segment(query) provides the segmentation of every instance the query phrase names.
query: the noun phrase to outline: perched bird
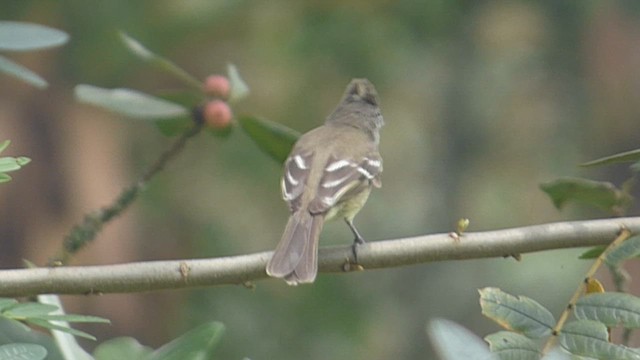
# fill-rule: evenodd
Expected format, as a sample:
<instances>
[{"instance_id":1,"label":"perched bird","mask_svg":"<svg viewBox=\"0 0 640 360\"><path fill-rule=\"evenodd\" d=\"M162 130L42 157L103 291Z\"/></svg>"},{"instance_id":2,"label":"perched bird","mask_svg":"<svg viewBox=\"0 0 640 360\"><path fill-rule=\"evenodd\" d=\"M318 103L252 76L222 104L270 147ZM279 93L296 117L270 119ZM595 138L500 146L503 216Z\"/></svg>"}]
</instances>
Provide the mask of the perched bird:
<instances>
[{"instance_id":1,"label":"perched bird","mask_svg":"<svg viewBox=\"0 0 640 360\"><path fill-rule=\"evenodd\" d=\"M339 104L323 125L308 132L300 137L285 162L281 186L282 194L289 207L291 214L281 239L266 267L267 274L273 277L282 278L290 285L313 282L316 277L318 264L317 259L319 237L325 221L335 218L343 218L355 236L354 247L365 242L353 223L354 217L366 202L373 187L381 187L382 159L378 150L380 129L384 123L378 104L378 97L373 84L366 79L354 79L349 84Z\"/></svg>"}]
</instances>

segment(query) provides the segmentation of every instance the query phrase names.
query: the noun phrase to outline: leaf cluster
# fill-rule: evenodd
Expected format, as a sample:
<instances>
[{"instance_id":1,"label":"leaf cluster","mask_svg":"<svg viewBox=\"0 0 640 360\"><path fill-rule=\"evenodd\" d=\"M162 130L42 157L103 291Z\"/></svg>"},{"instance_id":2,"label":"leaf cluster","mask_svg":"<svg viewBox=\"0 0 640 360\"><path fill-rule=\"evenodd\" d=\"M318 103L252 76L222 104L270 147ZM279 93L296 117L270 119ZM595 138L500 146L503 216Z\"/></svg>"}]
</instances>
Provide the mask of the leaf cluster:
<instances>
[{"instance_id":1,"label":"leaf cluster","mask_svg":"<svg viewBox=\"0 0 640 360\"><path fill-rule=\"evenodd\" d=\"M40 25L28 23L11 21L0 21L0 51L11 52L22 52L35 51L60 46L67 42L69 37L65 32ZM5 57L0 55L0 72L10 75L38 88L42 89L47 87L48 83L42 77L21 65L12 61Z\"/></svg>"},{"instance_id":2,"label":"leaf cluster","mask_svg":"<svg viewBox=\"0 0 640 360\"><path fill-rule=\"evenodd\" d=\"M11 176L6 173L18 170L29 163L31 159L27 157L0 157L0 183L7 182L11 180ZM6 149L10 144L10 140L6 140L0 144L0 153Z\"/></svg>"}]
</instances>

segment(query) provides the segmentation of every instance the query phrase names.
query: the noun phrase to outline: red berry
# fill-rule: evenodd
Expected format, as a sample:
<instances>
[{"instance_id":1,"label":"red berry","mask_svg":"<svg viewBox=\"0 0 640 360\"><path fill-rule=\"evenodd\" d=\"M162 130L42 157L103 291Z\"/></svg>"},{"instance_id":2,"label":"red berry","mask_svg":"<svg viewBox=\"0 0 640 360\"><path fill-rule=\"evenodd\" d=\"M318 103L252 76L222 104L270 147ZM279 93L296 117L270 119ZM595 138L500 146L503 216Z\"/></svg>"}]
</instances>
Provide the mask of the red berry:
<instances>
[{"instance_id":1,"label":"red berry","mask_svg":"<svg viewBox=\"0 0 640 360\"><path fill-rule=\"evenodd\" d=\"M225 128L229 126L232 118L232 113L231 109L227 103L221 100L212 100L205 104L203 111L203 116L205 124L210 127L216 129L221 129Z\"/></svg>"},{"instance_id":2,"label":"red berry","mask_svg":"<svg viewBox=\"0 0 640 360\"><path fill-rule=\"evenodd\" d=\"M210 75L205 79L204 86L204 91L209 95L217 97L224 99L227 99L230 93L230 83L228 79L224 76L220 75Z\"/></svg>"}]
</instances>

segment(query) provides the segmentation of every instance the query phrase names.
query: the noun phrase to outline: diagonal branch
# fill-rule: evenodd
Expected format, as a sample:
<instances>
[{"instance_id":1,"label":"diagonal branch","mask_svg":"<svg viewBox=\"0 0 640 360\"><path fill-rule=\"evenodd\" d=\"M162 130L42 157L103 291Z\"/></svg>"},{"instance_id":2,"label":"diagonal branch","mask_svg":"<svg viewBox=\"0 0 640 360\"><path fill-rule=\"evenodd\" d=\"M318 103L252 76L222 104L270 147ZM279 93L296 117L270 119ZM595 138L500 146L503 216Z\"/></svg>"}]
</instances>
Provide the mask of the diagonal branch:
<instances>
[{"instance_id":1,"label":"diagonal branch","mask_svg":"<svg viewBox=\"0 0 640 360\"><path fill-rule=\"evenodd\" d=\"M15 297L47 293L70 294L94 294L135 292L219 285L244 284L267 277L264 269L271 252L262 252L253 254L218 258L166 261L157 261L98 266L85 266L0 270L0 296ZM366 269L394 267L436 261L512 256L516 257L524 253L563 248L581 247L607 244L614 240L621 229L626 227L633 233L640 233L640 217L554 223L493 231L465 233L457 241L449 234L436 234L373 242L358 247L358 261ZM342 272L353 257L351 246L340 246L320 249L319 266L321 272Z\"/></svg>"}]
</instances>

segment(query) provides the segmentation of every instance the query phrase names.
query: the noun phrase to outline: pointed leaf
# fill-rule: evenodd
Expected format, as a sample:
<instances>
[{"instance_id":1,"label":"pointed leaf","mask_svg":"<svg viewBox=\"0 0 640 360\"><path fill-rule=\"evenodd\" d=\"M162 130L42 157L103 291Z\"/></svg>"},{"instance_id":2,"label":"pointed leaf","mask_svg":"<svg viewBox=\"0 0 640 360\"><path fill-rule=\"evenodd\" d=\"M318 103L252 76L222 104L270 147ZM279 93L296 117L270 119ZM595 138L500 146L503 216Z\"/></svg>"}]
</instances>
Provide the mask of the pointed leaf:
<instances>
[{"instance_id":1,"label":"pointed leaf","mask_svg":"<svg viewBox=\"0 0 640 360\"><path fill-rule=\"evenodd\" d=\"M5 311L5 309L9 308L19 303L18 302L18 301L14 299L10 298L0 298L0 313Z\"/></svg>"},{"instance_id":2,"label":"pointed leaf","mask_svg":"<svg viewBox=\"0 0 640 360\"><path fill-rule=\"evenodd\" d=\"M18 170L30 162L30 159L23 157L16 158L12 157L2 157L0 160L0 172L9 172Z\"/></svg>"},{"instance_id":3,"label":"pointed leaf","mask_svg":"<svg viewBox=\"0 0 640 360\"><path fill-rule=\"evenodd\" d=\"M217 345L224 331L224 325L219 322L210 322L199 326L166 344L152 353L148 360L172 360L195 359L208 359L212 358L212 352Z\"/></svg>"},{"instance_id":4,"label":"pointed leaf","mask_svg":"<svg viewBox=\"0 0 640 360\"><path fill-rule=\"evenodd\" d=\"M37 74L23 66L16 63L10 60L3 56L0 56L0 72L3 72L25 82L38 88L43 89L47 87L48 83L41 77Z\"/></svg>"},{"instance_id":5,"label":"pointed leaf","mask_svg":"<svg viewBox=\"0 0 640 360\"><path fill-rule=\"evenodd\" d=\"M259 147L277 161L283 163L286 159L295 143L300 135L298 132L282 125L268 120L250 116L240 116L238 120L242 128Z\"/></svg>"},{"instance_id":6,"label":"pointed leaf","mask_svg":"<svg viewBox=\"0 0 640 360\"><path fill-rule=\"evenodd\" d=\"M154 53L148 49L141 43L124 32L119 33L122 42L133 54L142 60L156 67L160 70L173 76L182 81L186 85L196 90L201 91L202 89L202 83L187 72L169 60L161 56Z\"/></svg>"},{"instance_id":7,"label":"pointed leaf","mask_svg":"<svg viewBox=\"0 0 640 360\"><path fill-rule=\"evenodd\" d=\"M585 320L581 320L566 324L559 335L560 344L566 350L575 355L591 357L599 359L616 360L640 360L640 353L633 349L620 345L613 344L608 341L609 334L605 325L597 321Z\"/></svg>"},{"instance_id":8,"label":"pointed leaf","mask_svg":"<svg viewBox=\"0 0 640 360\"><path fill-rule=\"evenodd\" d=\"M22 22L8 21L0 21L0 50L19 51L27 51L59 46L67 42L69 36L64 32L59 30L36 24Z\"/></svg>"},{"instance_id":9,"label":"pointed leaf","mask_svg":"<svg viewBox=\"0 0 640 360\"><path fill-rule=\"evenodd\" d=\"M35 344L23 343L11 343L13 344L0 345L0 360L40 360L44 359L47 355L47 350L43 346Z\"/></svg>"},{"instance_id":10,"label":"pointed leaf","mask_svg":"<svg viewBox=\"0 0 640 360\"><path fill-rule=\"evenodd\" d=\"M609 266L614 267L618 267L626 260L636 257L640 254L640 235L636 235L624 241L609 251L606 255L604 260Z\"/></svg>"},{"instance_id":11,"label":"pointed leaf","mask_svg":"<svg viewBox=\"0 0 640 360\"><path fill-rule=\"evenodd\" d=\"M578 258L581 259L595 259L599 257L604 251L606 248L606 246L596 246L582 253Z\"/></svg>"},{"instance_id":12,"label":"pointed leaf","mask_svg":"<svg viewBox=\"0 0 640 360\"><path fill-rule=\"evenodd\" d=\"M8 175L3 173L0 173L0 183L8 182L8 181L12 180L11 176Z\"/></svg>"},{"instance_id":13,"label":"pointed leaf","mask_svg":"<svg viewBox=\"0 0 640 360\"><path fill-rule=\"evenodd\" d=\"M31 162L31 159L27 157L22 156L20 157L16 157L15 160L18 165L22 167L26 165Z\"/></svg>"},{"instance_id":14,"label":"pointed leaf","mask_svg":"<svg viewBox=\"0 0 640 360\"><path fill-rule=\"evenodd\" d=\"M619 189L610 183L578 178L563 178L553 181L541 184L540 188L550 196L556 208L561 209L567 202L572 201L579 202L594 206L607 211L611 211L620 208L625 208L630 205L632 198L629 194Z\"/></svg>"},{"instance_id":15,"label":"pointed leaf","mask_svg":"<svg viewBox=\"0 0 640 360\"><path fill-rule=\"evenodd\" d=\"M42 320L37 318L28 318L24 320L28 323L48 329L55 330L63 332L79 337L95 341L96 339L95 337L85 332L79 330L64 326L57 325L50 322L46 320Z\"/></svg>"},{"instance_id":16,"label":"pointed leaf","mask_svg":"<svg viewBox=\"0 0 640 360\"><path fill-rule=\"evenodd\" d=\"M502 326L509 330L513 330L521 333L530 338L539 338L550 334L555 324L555 320L552 314L545 308L534 300L524 296L516 297L504 292L497 288L484 288L479 291L482 314L495 321Z\"/></svg>"},{"instance_id":17,"label":"pointed leaf","mask_svg":"<svg viewBox=\"0 0 640 360\"><path fill-rule=\"evenodd\" d=\"M6 309L2 313L2 315L10 318L19 319L46 315L58 309L58 307L53 305L44 304L32 302L25 303L16 304Z\"/></svg>"},{"instance_id":18,"label":"pointed leaf","mask_svg":"<svg viewBox=\"0 0 640 360\"><path fill-rule=\"evenodd\" d=\"M170 118L189 115L189 111L180 105L140 92L134 90L121 88L115 89L106 89L88 85L77 85L75 88L75 96L79 101L101 107L108 110L127 116L140 119L149 119L153 120Z\"/></svg>"},{"instance_id":19,"label":"pointed leaf","mask_svg":"<svg viewBox=\"0 0 640 360\"><path fill-rule=\"evenodd\" d=\"M193 128L194 124L193 114L189 116L183 116L174 118L162 119L155 122L155 124L162 134L166 136L173 136L181 134ZM181 91L177 92L163 93L159 98L181 105L187 109L195 109L203 102L204 98L202 94L191 91Z\"/></svg>"},{"instance_id":20,"label":"pointed leaf","mask_svg":"<svg viewBox=\"0 0 640 360\"><path fill-rule=\"evenodd\" d=\"M640 328L640 298L629 294L617 292L606 292L604 293L594 293L583 296L577 302L574 310L576 318L581 319L598 321L610 327L622 326L631 329Z\"/></svg>"},{"instance_id":21,"label":"pointed leaf","mask_svg":"<svg viewBox=\"0 0 640 360\"><path fill-rule=\"evenodd\" d=\"M640 161L640 149L635 149L637 150L633 150L612 155L601 158L581 164L580 166L587 167L605 165L618 163L633 162Z\"/></svg>"},{"instance_id":22,"label":"pointed leaf","mask_svg":"<svg viewBox=\"0 0 640 360\"><path fill-rule=\"evenodd\" d=\"M539 360L542 355L537 344L529 338L517 333L506 331L502 331L485 336L485 339L489 344L491 352L497 355L502 360Z\"/></svg>"},{"instance_id":23,"label":"pointed leaf","mask_svg":"<svg viewBox=\"0 0 640 360\"><path fill-rule=\"evenodd\" d=\"M451 321L443 319L435 319L430 322L427 329L428 335L435 350L441 360L496 360L499 358L489 351L486 344L478 337L463 327Z\"/></svg>"},{"instance_id":24,"label":"pointed leaf","mask_svg":"<svg viewBox=\"0 0 640 360\"><path fill-rule=\"evenodd\" d=\"M3 157L1 158L0 159L0 172L9 172L19 170L21 167L18 163L15 158L11 157Z\"/></svg>"},{"instance_id":25,"label":"pointed leaf","mask_svg":"<svg viewBox=\"0 0 640 360\"><path fill-rule=\"evenodd\" d=\"M11 141L10 140L6 140L0 143L0 153L2 152L10 145Z\"/></svg>"},{"instance_id":26,"label":"pointed leaf","mask_svg":"<svg viewBox=\"0 0 640 360\"><path fill-rule=\"evenodd\" d=\"M130 52L142 60L147 61L151 60L157 56L138 41L127 34L127 33L120 31L119 34L121 40Z\"/></svg>"},{"instance_id":27,"label":"pointed leaf","mask_svg":"<svg viewBox=\"0 0 640 360\"><path fill-rule=\"evenodd\" d=\"M235 65L231 64L228 64L228 76L230 84L231 90L230 88L229 102L234 103L248 96L249 92L249 88L243 80L240 75Z\"/></svg>"},{"instance_id":28,"label":"pointed leaf","mask_svg":"<svg viewBox=\"0 0 640 360\"><path fill-rule=\"evenodd\" d=\"M75 337L71 334L67 332L52 330L52 334L58 349L59 349L62 354L64 359L83 360L93 360L90 354L85 351L78 343ZM52 305L56 306L58 309L52 314L60 315L64 315L64 310L61 302L59 296L55 295L48 294L44 295L38 295L37 299L40 303ZM69 324L64 321L51 321L52 324L64 328L69 328Z\"/></svg>"},{"instance_id":29,"label":"pointed leaf","mask_svg":"<svg viewBox=\"0 0 640 360\"><path fill-rule=\"evenodd\" d=\"M39 319L50 321L61 321L79 323L107 323L107 324L111 323L109 319L107 319L95 316L80 315L72 314L53 314L51 315L46 315L38 316Z\"/></svg>"},{"instance_id":30,"label":"pointed leaf","mask_svg":"<svg viewBox=\"0 0 640 360\"><path fill-rule=\"evenodd\" d=\"M121 337L106 341L96 347L93 355L96 360L113 360L132 359L130 360L146 359L152 352L151 348L141 345L136 339L129 337Z\"/></svg>"}]
</instances>

